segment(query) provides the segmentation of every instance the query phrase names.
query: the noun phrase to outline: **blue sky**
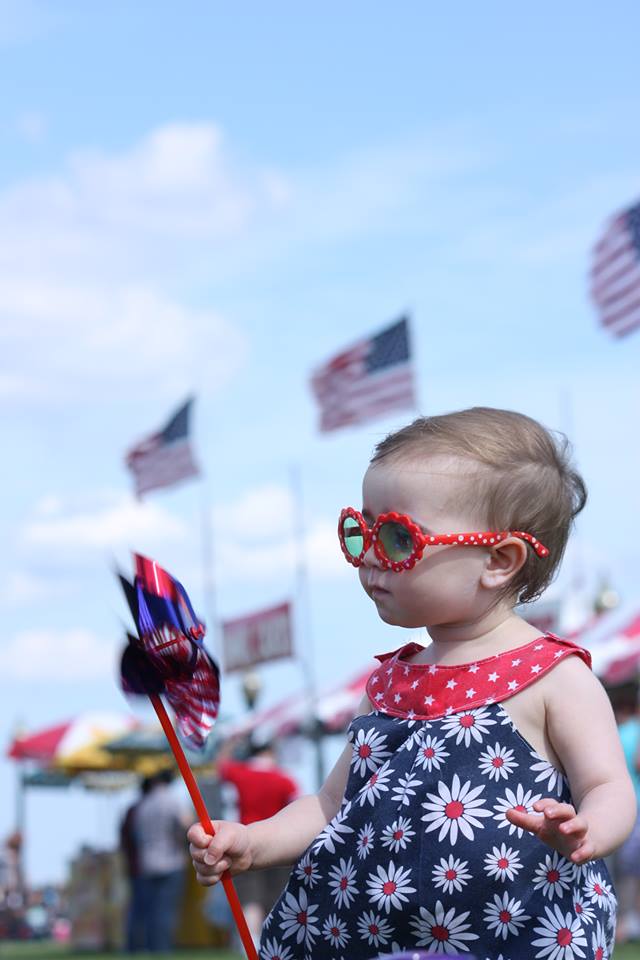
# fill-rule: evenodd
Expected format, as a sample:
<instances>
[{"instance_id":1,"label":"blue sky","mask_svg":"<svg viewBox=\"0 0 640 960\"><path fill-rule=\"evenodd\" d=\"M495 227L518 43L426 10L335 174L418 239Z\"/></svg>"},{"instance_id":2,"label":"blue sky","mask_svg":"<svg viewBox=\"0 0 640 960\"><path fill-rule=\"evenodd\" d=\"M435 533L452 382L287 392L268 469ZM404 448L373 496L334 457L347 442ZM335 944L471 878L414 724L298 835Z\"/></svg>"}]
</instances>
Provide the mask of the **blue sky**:
<instances>
[{"instance_id":1,"label":"blue sky","mask_svg":"<svg viewBox=\"0 0 640 960\"><path fill-rule=\"evenodd\" d=\"M479 403L518 409L570 433L591 493L559 585L581 576L591 586L606 572L629 604L638 601L639 524L637 503L640 334L613 343L599 327L587 295L590 248L610 214L640 197L637 42L640 13L632 2L541 4L526 10L500 4L443 8L413 1L394 6L272 4L0 2L0 88L11 93L0 100L0 411L4 443L0 668L3 743L19 722L34 730L91 709L127 711L113 678L124 610L110 571L114 558L127 565L130 549L145 550L177 574L202 606L201 517L209 510L215 535L217 611L228 618L292 596L295 586L290 470L301 476L309 587L297 645L312 661L321 688L362 668L376 651L397 646L404 638L380 622L338 553L334 530L339 508L359 501L361 477L374 444L412 413L322 437L307 382L312 369L342 347L411 311L422 413L435 413ZM79 842L107 843L124 798L33 791L28 801L27 869L33 881L58 878ZM125 449L161 423L190 391L196 391L195 443L208 479L135 502L123 464ZM263 705L303 684L299 663L265 668ZM12 828L14 767L1 761L0 835ZM225 713L241 706L235 677L222 687Z\"/></svg>"}]
</instances>

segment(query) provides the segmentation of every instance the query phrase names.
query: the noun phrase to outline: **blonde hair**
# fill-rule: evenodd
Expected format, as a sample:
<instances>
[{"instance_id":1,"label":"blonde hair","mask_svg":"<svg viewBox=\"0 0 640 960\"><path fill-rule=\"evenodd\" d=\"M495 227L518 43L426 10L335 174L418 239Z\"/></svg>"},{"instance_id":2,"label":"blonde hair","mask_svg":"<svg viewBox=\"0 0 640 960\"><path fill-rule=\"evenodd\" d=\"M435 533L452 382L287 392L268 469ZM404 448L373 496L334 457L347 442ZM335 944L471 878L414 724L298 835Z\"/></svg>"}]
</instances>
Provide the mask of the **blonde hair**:
<instances>
[{"instance_id":1,"label":"blonde hair","mask_svg":"<svg viewBox=\"0 0 640 960\"><path fill-rule=\"evenodd\" d=\"M389 435L377 445L371 463L389 458L410 459L416 456L448 455L472 461L479 469L474 481L474 491L481 498L489 527L496 530L520 530L533 534L550 550L549 557L542 559L529 548L527 561L510 582L508 593L521 603L531 602L539 597L553 579L559 567L575 517L583 508L588 498L585 483L571 462L571 446L563 434L553 433L532 418L512 411L483 407L476 407L443 415L419 418L400 430Z\"/></svg>"}]
</instances>

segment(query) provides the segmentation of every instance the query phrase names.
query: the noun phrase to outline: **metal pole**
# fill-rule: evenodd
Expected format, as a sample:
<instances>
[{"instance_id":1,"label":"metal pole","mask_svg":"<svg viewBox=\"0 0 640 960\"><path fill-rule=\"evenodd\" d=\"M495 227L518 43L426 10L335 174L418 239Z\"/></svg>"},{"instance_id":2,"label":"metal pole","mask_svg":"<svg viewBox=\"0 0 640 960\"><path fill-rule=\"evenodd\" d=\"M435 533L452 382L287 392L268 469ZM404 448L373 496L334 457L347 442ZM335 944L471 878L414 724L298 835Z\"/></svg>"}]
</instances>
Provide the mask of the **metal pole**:
<instances>
[{"instance_id":1,"label":"metal pole","mask_svg":"<svg viewBox=\"0 0 640 960\"><path fill-rule=\"evenodd\" d=\"M310 733L315 752L316 787L320 788L325 778L323 747L323 738L317 713L317 688L315 676L315 659L308 584L308 571L305 547L305 530L301 478L299 465L295 464L290 467L290 487L292 494L293 507L292 524L296 558L296 608L297 634L304 646L304 654L300 649L298 654L305 679L309 704Z\"/></svg>"}]
</instances>

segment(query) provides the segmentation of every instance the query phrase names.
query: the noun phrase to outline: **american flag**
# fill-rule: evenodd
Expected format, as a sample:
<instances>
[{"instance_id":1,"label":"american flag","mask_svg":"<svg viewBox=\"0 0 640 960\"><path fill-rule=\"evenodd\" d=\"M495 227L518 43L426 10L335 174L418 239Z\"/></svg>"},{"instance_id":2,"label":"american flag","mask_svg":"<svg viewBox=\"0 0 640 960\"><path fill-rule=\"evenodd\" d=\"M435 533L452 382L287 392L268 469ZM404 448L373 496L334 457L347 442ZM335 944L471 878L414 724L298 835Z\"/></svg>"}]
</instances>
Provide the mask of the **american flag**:
<instances>
[{"instance_id":1,"label":"american flag","mask_svg":"<svg viewBox=\"0 0 640 960\"><path fill-rule=\"evenodd\" d=\"M591 291L593 299L598 308L603 326L614 336L622 337L630 333L640 325L640 202L634 206L614 216L595 247L591 276Z\"/></svg>"},{"instance_id":2,"label":"american flag","mask_svg":"<svg viewBox=\"0 0 640 960\"><path fill-rule=\"evenodd\" d=\"M375 419L395 410L416 406L407 317L403 317L371 338L363 339L334 357L313 373L311 383L312 389L320 407L320 431L325 432Z\"/></svg>"},{"instance_id":3,"label":"american flag","mask_svg":"<svg viewBox=\"0 0 640 960\"><path fill-rule=\"evenodd\" d=\"M134 446L126 455L126 464L133 475L136 487L136 494L140 496L154 489L171 486L182 480L199 475L200 471L194 459L189 438L189 421L193 398L189 398L174 414L164 428L146 438Z\"/></svg>"}]
</instances>

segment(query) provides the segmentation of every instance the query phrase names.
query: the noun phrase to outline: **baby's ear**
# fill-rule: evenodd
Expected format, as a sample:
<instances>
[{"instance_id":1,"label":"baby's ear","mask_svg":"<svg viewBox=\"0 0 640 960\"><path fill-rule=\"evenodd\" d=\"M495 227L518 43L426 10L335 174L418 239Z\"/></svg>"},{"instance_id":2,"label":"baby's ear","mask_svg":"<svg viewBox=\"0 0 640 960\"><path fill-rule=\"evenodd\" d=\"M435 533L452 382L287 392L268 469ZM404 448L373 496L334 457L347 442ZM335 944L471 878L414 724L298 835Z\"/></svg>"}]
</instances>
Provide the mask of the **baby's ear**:
<instances>
[{"instance_id":1,"label":"baby's ear","mask_svg":"<svg viewBox=\"0 0 640 960\"><path fill-rule=\"evenodd\" d=\"M500 589L505 587L526 562L528 554L526 544L515 536L502 541L491 549L481 576L481 584L489 589Z\"/></svg>"}]
</instances>

